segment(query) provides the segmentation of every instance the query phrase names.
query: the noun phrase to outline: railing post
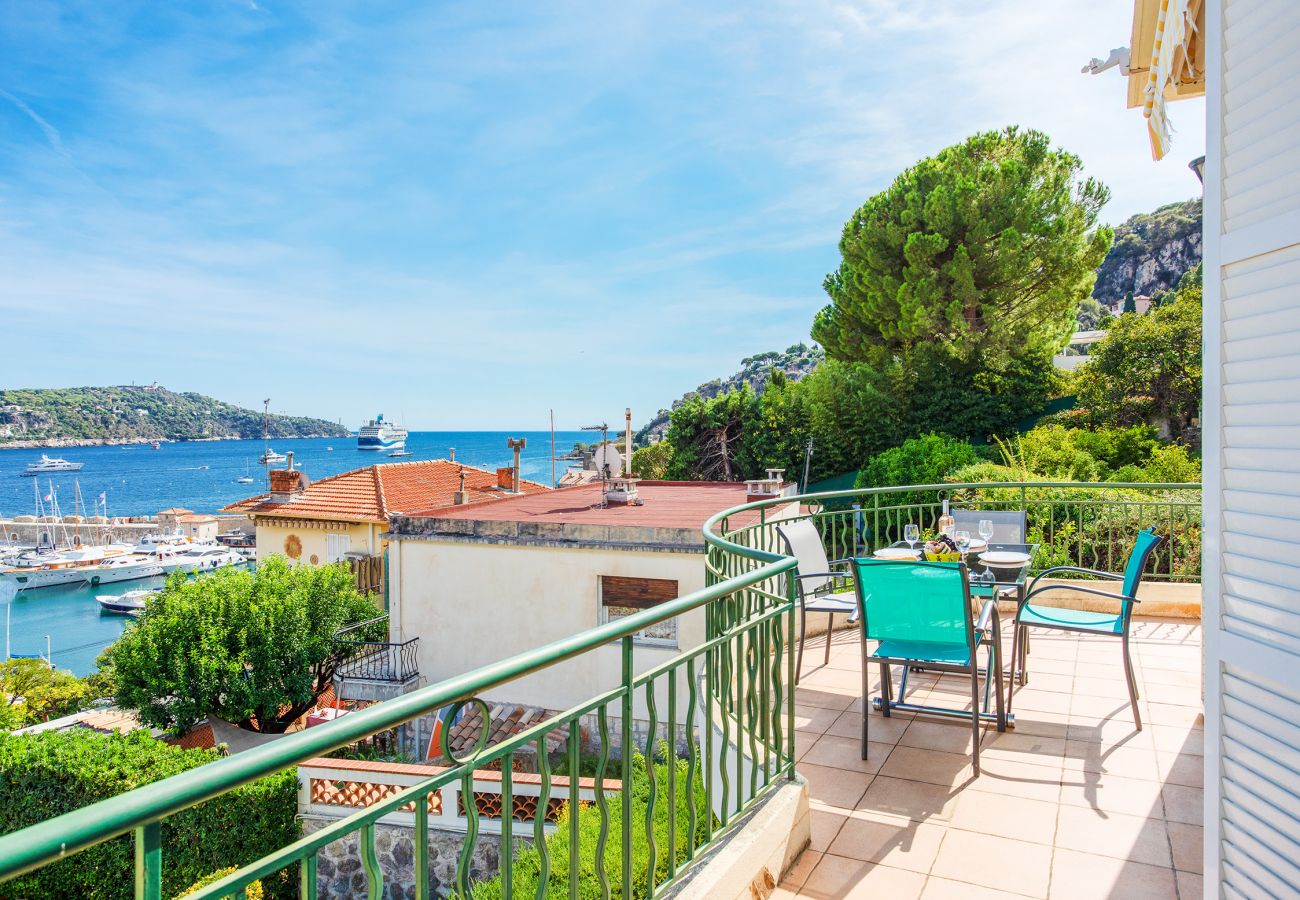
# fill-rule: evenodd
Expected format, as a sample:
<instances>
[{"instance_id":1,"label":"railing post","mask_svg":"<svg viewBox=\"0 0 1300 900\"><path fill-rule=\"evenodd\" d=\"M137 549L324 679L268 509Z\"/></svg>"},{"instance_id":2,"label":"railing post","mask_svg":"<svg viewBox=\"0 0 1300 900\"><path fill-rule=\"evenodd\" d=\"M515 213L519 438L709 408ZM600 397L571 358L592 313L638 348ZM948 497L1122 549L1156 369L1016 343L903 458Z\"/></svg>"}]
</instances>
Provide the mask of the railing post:
<instances>
[{"instance_id":1,"label":"railing post","mask_svg":"<svg viewBox=\"0 0 1300 900\"><path fill-rule=\"evenodd\" d=\"M634 741L633 731L634 695L633 638L629 635L621 639L622 670L621 733L622 748L620 793L621 797L621 866L622 898L631 898L633 881L632 854L632 784L633 774L632 757Z\"/></svg>"},{"instance_id":2,"label":"railing post","mask_svg":"<svg viewBox=\"0 0 1300 900\"><path fill-rule=\"evenodd\" d=\"M135 900L161 900L161 867L162 861L160 822L153 822L135 830Z\"/></svg>"},{"instance_id":3,"label":"railing post","mask_svg":"<svg viewBox=\"0 0 1300 900\"><path fill-rule=\"evenodd\" d=\"M788 572L786 576L787 582L787 629L786 678L787 692L786 701L788 764L787 770L789 781L796 777L795 765L796 753L795 703L796 683L795 621L797 616L796 610L798 601L797 584L794 572ZM866 715L865 705L862 713ZM866 696L861 702L866 703Z\"/></svg>"}]
</instances>

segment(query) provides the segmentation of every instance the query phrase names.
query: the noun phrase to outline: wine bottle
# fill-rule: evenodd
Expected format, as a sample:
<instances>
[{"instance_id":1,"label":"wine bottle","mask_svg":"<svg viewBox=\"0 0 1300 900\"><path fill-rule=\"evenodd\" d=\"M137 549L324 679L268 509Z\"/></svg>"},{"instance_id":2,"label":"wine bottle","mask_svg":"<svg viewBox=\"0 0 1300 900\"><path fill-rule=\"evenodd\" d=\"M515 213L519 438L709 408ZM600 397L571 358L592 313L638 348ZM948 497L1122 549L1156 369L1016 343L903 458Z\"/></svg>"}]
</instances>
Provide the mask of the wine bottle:
<instances>
[{"instance_id":1,"label":"wine bottle","mask_svg":"<svg viewBox=\"0 0 1300 900\"><path fill-rule=\"evenodd\" d=\"M942 513L938 521L937 525L939 533L943 534L951 538L955 535L956 525L954 517L950 514L949 507L949 500L945 497L942 502Z\"/></svg>"}]
</instances>

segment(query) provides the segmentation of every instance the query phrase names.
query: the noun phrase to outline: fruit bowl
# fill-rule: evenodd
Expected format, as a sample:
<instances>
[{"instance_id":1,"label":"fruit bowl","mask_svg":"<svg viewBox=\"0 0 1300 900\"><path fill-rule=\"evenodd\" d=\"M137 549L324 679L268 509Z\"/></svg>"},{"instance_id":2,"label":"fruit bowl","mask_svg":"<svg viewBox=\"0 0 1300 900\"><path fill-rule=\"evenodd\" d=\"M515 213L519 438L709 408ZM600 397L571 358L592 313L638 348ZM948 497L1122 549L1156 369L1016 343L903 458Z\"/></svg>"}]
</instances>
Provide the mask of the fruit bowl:
<instances>
[{"instance_id":1,"label":"fruit bowl","mask_svg":"<svg viewBox=\"0 0 1300 900\"><path fill-rule=\"evenodd\" d=\"M924 553L925 560L929 561L952 562L958 562L962 560L962 554L957 551L938 551L926 550Z\"/></svg>"}]
</instances>

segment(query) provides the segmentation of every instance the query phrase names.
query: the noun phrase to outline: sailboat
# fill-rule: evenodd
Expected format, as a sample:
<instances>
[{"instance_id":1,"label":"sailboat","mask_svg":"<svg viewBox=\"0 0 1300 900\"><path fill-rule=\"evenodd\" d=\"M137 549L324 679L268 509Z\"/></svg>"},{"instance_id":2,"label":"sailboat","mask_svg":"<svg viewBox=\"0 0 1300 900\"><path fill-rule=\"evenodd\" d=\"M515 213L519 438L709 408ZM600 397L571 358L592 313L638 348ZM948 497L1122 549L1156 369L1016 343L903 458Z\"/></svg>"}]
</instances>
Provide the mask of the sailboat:
<instances>
[{"instance_id":1,"label":"sailboat","mask_svg":"<svg viewBox=\"0 0 1300 900\"><path fill-rule=\"evenodd\" d=\"M249 473L247 464L246 463L245 473L236 479L236 482L242 484L250 484L254 482L254 478Z\"/></svg>"}]
</instances>

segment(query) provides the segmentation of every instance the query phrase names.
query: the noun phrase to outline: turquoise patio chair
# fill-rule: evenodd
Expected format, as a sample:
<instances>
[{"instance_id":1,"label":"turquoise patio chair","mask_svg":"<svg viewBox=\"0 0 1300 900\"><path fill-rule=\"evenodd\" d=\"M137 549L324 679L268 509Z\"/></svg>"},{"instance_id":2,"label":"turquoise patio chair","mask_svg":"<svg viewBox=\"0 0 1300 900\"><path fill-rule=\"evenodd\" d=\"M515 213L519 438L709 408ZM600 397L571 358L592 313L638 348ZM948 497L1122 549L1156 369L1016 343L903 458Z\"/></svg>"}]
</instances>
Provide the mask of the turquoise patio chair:
<instances>
[{"instance_id":1,"label":"turquoise patio chair","mask_svg":"<svg viewBox=\"0 0 1300 900\"><path fill-rule=\"evenodd\" d=\"M1137 593L1148 559L1166 539L1153 530L1146 529L1139 532L1122 574L1104 572L1071 566L1060 566L1049 568L1035 576L1018 608L1014 623L1011 656L1011 682L1015 685L1018 666L1021 685L1027 682L1027 628L1035 628L1114 637L1121 641L1123 662L1132 712L1137 729L1141 731L1142 725L1137 705L1138 691L1132 665L1129 643L1130 626L1133 607L1138 602ZM1032 600L1051 591L1069 591L1111 599L1119 605L1116 612L1101 612L1035 605ZM1038 580L1063 572L1085 574L1094 577L1122 582L1121 593L1117 594L1089 586L1059 584L1036 587Z\"/></svg>"},{"instance_id":2,"label":"turquoise patio chair","mask_svg":"<svg viewBox=\"0 0 1300 900\"><path fill-rule=\"evenodd\" d=\"M984 605L977 623L973 623L969 605L969 581L966 567L962 563L856 559L854 564L861 633L863 716L861 758L867 759L869 716L866 706L871 661L880 665L882 696L871 701L887 718L896 710L971 719L974 772L979 775L980 722L995 720L999 731L1005 730L1006 720L1003 708L1002 673L997 605L991 600ZM907 703L902 690L898 700L893 699L892 665L970 676L972 701L968 711ZM980 676L996 678L997 716L980 712ZM989 664L981 670L975 654L982 644L988 647ZM874 651L868 651L868 641L878 642Z\"/></svg>"}]
</instances>

